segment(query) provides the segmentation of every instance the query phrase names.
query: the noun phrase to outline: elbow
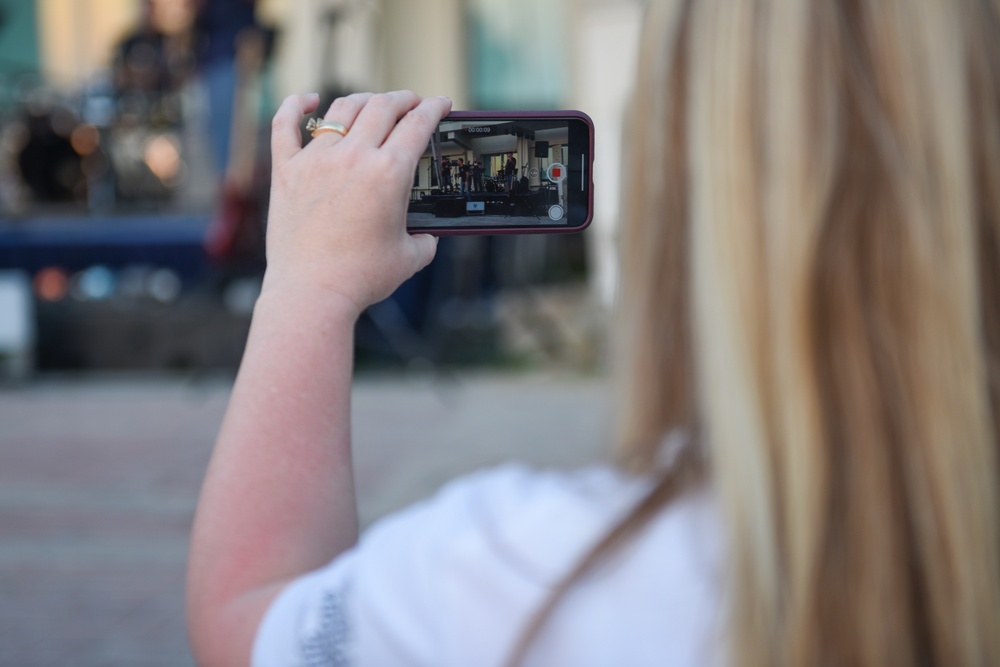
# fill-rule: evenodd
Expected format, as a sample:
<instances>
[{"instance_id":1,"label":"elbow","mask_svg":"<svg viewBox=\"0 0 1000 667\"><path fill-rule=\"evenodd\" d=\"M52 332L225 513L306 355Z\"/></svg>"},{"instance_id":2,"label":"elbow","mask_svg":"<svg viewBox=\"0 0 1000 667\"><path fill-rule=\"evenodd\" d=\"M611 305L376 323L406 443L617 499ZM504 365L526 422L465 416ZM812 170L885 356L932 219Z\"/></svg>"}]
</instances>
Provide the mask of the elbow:
<instances>
[{"instance_id":1,"label":"elbow","mask_svg":"<svg viewBox=\"0 0 1000 667\"><path fill-rule=\"evenodd\" d=\"M189 583L187 591L187 628L189 645L196 664L200 667L244 667L250 664L254 642L259 625L271 602L281 589L282 585L274 585L227 597L211 595Z\"/></svg>"},{"instance_id":2,"label":"elbow","mask_svg":"<svg viewBox=\"0 0 1000 667\"><path fill-rule=\"evenodd\" d=\"M227 617L225 606L205 599L204 594L189 587L187 593L186 612L188 643L196 665L200 667L227 667L231 665L249 665L249 650L242 652L244 657L241 661L238 657L238 646L234 639Z\"/></svg>"}]
</instances>

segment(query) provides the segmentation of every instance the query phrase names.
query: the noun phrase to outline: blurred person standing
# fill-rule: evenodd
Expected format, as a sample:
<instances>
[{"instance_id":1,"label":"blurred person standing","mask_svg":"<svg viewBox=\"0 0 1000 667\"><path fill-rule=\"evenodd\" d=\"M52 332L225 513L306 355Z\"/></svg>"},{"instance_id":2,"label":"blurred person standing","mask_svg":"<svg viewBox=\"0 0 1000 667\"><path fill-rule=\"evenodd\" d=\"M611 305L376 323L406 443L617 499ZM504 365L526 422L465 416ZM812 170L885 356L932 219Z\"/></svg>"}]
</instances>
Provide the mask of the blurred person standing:
<instances>
[{"instance_id":1,"label":"blurred person standing","mask_svg":"<svg viewBox=\"0 0 1000 667\"><path fill-rule=\"evenodd\" d=\"M511 193L514 189L517 171L517 159L513 153L508 153L504 167L504 171L506 182L506 192Z\"/></svg>"},{"instance_id":2,"label":"blurred person standing","mask_svg":"<svg viewBox=\"0 0 1000 667\"><path fill-rule=\"evenodd\" d=\"M470 193L471 171L471 165L466 162L464 158L458 158L458 168L457 166L461 188L461 194L468 198Z\"/></svg>"},{"instance_id":3,"label":"blurred person standing","mask_svg":"<svg viewBox=\"0 0 1000 667\"><path fill-rule=\"evenodd\" d=\"M483 193L483 185L482 178L484 170L482 159L478 157L476 157L473 162L472 169L472 180L473 192L478 193Z\"/></svg>"},{"instance_id":4,"label":"blurred person standing","mask_svg":"<svg viewBox=\"0 0 1000 667\"><path fill-rule=\"evenodd\" d=\"M240 46L250 43L248 39L259 32L255 11L256 0L197 0L197 12L195 24L197 39L197 65L203 82L208 104L208 130L213 159L219 174L225 174L229 163L231 136L239 82L238 57Z\"/></svg>"},{"instance_id":5,"label":"blurred person standing","mask_svg":"<svg viewBox=\"0 0 1000 667\"><path fill-rule=\"evenodd\" d=\"M509 465L455 481L430 500L377 523L358 543L350 448L351 340L357 314L434 257L435 239L406 234L403 215L415 165L448 101L402 92L341 98L326 112L329 127L302 149L298 123L319 104L316 96L289 97L276 116L267 272L242 365L199 503L189 571L189 625L196 655L204 664L309 665L923 665L948 667L1000 665L1000 185L1000 9L995 2L920 0L665 0L651 3L644 28L623 200L622 280L616 355L619 426L615 461L570 473Z\"/></svg>"},{"instance_id":6,"label":"blurred person standing","mask_svg":"<svg viewBox=\"0 0 1000 667\"><path fill-rule=\"evenodd\" d=\"M194 13L193 0L146 0L143 4L139 25L116 46L112 67L115 88L118 95L122 97L134 94L161 97L177 93L189 79L193 67L192 26Z\"/></svg>"},{"instance_id":7,"label":"blurred person standing","mask_svg":"<svg viewBox=\"0 0 1000 667\"><path fill-rule=\"evenodd\" d=\"M442 167L441 171L442 175L442 192L453 192L452 168L453 164L450 159L442 157Z\"/></svg>"},{"instance_id":8,"label":"blurred person standing","mask_svg":"<svg viewBox=\"0 0 1000 667\"><path fill-rule=\"evenodd\" d=\"M265 149L267 129L262 117L265 100L264 71L273 43L274 33L256 22L256 0L200 0L196 23L199 68L207 95L209 139L221 184L216 212L205 238L206 249L224 275L259 274L263 267L264 257L263 233L268 173L268 162Z\"/></svg>"},{"instance_id":9,"label":"blurred person standing","mask_svg":"<svg viewBox=\"0 0 1000 667\"><path fill-rule=\"evenodd\" d=\"M189 121L183 101L185 88L191 83L195 60L193 28L195 7L193 0L144 0L139 24L116 46L112 67L117 114L111 125L107 143L115 194L123 201L143 203L169 200L184 179L185 164L189 160L188 146L180 140L184 127ZM88 156L84 159L91 161L89 184L94 185L94 173L108 175L97 160Z\"/></svg>"}]
</instances>

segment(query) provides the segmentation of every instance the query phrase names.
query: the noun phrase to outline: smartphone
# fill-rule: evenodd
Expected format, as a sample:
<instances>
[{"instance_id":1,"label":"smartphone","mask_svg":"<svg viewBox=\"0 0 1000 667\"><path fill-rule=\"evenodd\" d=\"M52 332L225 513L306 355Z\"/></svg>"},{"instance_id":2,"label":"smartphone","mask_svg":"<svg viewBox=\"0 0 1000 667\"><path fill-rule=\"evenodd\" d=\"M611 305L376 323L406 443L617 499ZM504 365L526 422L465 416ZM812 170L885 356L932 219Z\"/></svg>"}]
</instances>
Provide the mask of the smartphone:
<instances>
[{"instance_id":1,"label":"smartphone","mask_svg":"<svg viewBox=\"0 0 1000 667\"><path fill-rule=\"evenodd\" d=\"M591 118L579 111L459 111L449 114L438 126L416 168L407 215L407 229L412 233L430 233L436 235L580 232L589 225L593 216L593 168L594 130Z\"/></svg>"}]
</instances>

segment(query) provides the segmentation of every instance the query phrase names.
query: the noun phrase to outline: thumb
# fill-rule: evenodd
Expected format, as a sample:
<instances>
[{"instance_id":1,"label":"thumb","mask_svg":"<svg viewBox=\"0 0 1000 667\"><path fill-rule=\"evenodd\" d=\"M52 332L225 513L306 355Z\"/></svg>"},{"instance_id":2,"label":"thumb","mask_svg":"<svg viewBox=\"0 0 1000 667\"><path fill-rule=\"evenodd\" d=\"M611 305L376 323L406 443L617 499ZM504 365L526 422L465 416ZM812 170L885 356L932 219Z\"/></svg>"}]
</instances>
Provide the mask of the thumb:
<instances>
[{"instance_id":1,"label":"thumb","mask_svg":"<svg viewBox=\"0 0 1000 667\"><path fill-rule=\"evenodd\" d=\"M429 234L418 234L410 237L409 242L410 253L413 259L414 273L426 267L434 258L436 253L438 242L438 238Z\"/></svg>"}]
</instances>

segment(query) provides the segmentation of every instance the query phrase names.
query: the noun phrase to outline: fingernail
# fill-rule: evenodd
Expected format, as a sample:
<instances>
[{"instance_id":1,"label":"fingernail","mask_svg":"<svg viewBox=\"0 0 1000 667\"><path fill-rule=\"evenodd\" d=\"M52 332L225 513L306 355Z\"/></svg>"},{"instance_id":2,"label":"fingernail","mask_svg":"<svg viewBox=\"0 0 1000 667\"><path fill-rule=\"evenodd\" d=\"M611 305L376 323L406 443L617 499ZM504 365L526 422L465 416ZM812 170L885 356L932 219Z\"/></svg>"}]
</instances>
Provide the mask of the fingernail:
<instances>
[{"instance_id":1,"label":"fingernail","mask_svg":"<svg viewBox=\"0 0 1000 667\"><path fill-rule=\"evenodd\" d=\"M438 98L439 99L449 102L453 101L448 97L443 95L439 95Z\"/></svg>"}]
</instances>

